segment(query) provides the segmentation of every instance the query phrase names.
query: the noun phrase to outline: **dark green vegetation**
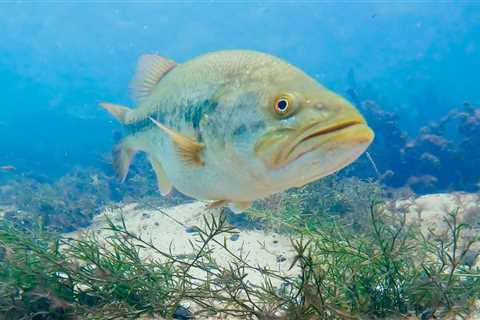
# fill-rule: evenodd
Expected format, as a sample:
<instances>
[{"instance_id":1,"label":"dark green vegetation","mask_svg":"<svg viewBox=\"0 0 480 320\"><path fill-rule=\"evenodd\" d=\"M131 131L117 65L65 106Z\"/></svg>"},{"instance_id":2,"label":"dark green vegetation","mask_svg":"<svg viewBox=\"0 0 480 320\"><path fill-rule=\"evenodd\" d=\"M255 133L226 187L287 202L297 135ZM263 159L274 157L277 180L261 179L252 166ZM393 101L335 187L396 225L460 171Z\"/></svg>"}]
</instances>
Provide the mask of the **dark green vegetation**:
<instances>
[{"instance_id":1,"label":"dark green vegetation","mask_svg":"<svg viewBox=\"0 0 480 320\"><path fill-rule=\"evenodd\" d=\"M237 231L229 224L224 212L207 217L192 245L193 255L179 257L154 247L150 242L127 230L124 223L109 222L110 235L103 242L93 236L83 240L66 239L45 231L38 223L28 226L10 221L3 222L0 231L1 260L0 265L0 313L4 319L97 319L136 318L142 315L160 315L168 319L180 314L182 304L194 304L191 310L199 320L216 314L236 315L241 319L359 319L398 318L412 315L424 319L445 318L470 312L474 301L480 298L480 270L473 266L474 249L480 242L480 238L464 238L463 233L470 226L460 223L457 211L445 216L448 227L443 233L423 232L405 223L405 213L392 208L381 200L381 189L376 185L355 180L341 181L330 179L325 185L302 189L297 193L283 195L283 199L270 200L249 213L250 218L290 236L296 255L291 264L291 276L248 263L245 257L231 251L223 238ZM253 284L245 278L250 273L262 274L263 284ZM231 263L217 261L213 256L213 246L226 256ZM323 192L322 187L331 191L321 202L316 191ZM155 259L144 257L146 251L155 253Z\"/></svg>"}]
</instances>

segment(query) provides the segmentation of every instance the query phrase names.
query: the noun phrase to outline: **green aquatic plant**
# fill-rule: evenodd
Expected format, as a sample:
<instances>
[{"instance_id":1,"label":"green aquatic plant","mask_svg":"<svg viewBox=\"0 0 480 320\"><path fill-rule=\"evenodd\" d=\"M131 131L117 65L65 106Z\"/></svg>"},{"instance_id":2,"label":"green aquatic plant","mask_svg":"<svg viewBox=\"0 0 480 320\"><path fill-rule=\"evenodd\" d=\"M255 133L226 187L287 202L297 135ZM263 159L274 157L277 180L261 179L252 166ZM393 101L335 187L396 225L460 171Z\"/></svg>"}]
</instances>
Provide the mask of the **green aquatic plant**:
<instances>
[{"instance_id":1,"label":"green aquatic plant","mask_svg":"<svg viewBox=\"0 0 480 320\"><path fill-rule=\"evenodd\" d=\"M320 225L324 225L324 221L330 221L332 217L342 217L344 221L349 220L353 227L360 227L360 221L368 211L369 203L375 199L382 199L385 192L381 185L370 180L364 181L354 177L341 177L337 175L333 175L297 189L293 189L288 192L276 195L258 203L250 213L252 225L260 220L264 223L261 227L281 231L287 226L300 226L304 228L315 228ZM290 232L291 227L284 231Z\"/></svg>"},{"instance_id":2,"label":"green aquatic plant","mask_svg":"<svg viewBox=\"0 0 480 320\"><path fill-rule=\"evenodd\" d=\"M142 161L138 161L136 169L148 174L133 174L125 184L121 184L103 171L96 168L75 168L63 176L53 181L39 181L33 177L19 176L10 179L8 183L0 186L0 205L9 207L13 206L6 214L5 218L29 224L40 216L46 228L61 232L70 232L79 228L88 226L93 218L105 205L118 202L135 202L140 200L158 205L170 206L189 201L189 199L174 191L170 197L159 197L155 185L151 183L154 176L144 158Z\"/></svg>"},{"instance_id":3,"label":"green aquatic plant","mask_svg":"<svg viewBox=\"0 0 480 320\"><path fill-rule=\"evenodd\" d=\"M103 244L93 237L85 240L64 239L56 235L45 233L40 227L33 230L19 230L11 225L3 225L0 234L0 242L4 252L1 267L0 310L4 319L80 319L87 316L95 318L96 314L106 318L122 315L129 317L153 311L149 303L156 300L156 306L165 306L172 293L173 270L170 263L158 263L152 260L140 258L138 248L128 239L116 234L106 240Z\"/></svg>"},{"instance_id":4,"label":"green aquatic plant","mask_svg":"<svg viewBox=\"0 0 480 320\"><path fill-rule=\"evenodd\" d=\"M295 257L290 263L290 274L248 263L247 257L232 250L225 239L237 231L229 224L225 211L204 218L203 226L196 226L197 236L191 244L193 254L180 256L158 248L150 241L128 230L122 217L118 222L108 219L107 237L100 239L93 235L80 239L72 239L49 233L36 223L28 227L4 221L0 229L0 319L134 319L144 316L180 319L202 319L216 315L228 315L242 319L297 320L312 319L374 319L415 316L425 319L469 314L475 300L480 299L480 270L469 260L480 241L479 236L466 239L463 235L468 226L460 222L457 210L446 216L447 231L441 233L425 232L407 224L405 214L378 200L369 198L355 226L349 216L323 214L303 219L305 212L290 212L286 215L267 215L259 209L249 213L253 219L261 216L290 236ZM258 274L263 281L255 283L248 280L248 274ZM223 253L221 261L215 258L219 252ZM186 312L187 303L191 309Z\"/></svg>"}]
</instances>

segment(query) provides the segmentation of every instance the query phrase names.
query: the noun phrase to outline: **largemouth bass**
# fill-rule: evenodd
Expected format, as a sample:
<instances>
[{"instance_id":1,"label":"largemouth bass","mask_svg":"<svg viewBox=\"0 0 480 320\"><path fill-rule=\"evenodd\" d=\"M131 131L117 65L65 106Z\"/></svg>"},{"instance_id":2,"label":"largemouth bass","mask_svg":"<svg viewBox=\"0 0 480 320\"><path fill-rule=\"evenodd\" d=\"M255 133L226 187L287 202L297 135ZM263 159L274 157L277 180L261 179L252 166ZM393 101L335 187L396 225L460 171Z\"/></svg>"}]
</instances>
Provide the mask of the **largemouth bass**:
<instances>
[{"instance_id":1,"label":"largemouth bass","mask_svg":"<svg viewBox=\"0 0 480 320\"><path fill-rule=\"evenodd\" d=\"M293 187L299 187L339 170L352 162L362 154L373 140L374 134L361 115L351 103L324 87L299 69L276 57L267 54L251 51L233 50L209 53L181 64L157 55L146 55L141 57L131 88L138 107L134 109L108 103L100 104L125 126L125 137L114 149L114 165L120 180L125 180L133 156L139 151L146 152L155 172L161 193L166 196L174 187L181 192L197 199L214 201L211 206L227 205L237 213L249 207L253 201Z\"/></svg>"}]
</instances>

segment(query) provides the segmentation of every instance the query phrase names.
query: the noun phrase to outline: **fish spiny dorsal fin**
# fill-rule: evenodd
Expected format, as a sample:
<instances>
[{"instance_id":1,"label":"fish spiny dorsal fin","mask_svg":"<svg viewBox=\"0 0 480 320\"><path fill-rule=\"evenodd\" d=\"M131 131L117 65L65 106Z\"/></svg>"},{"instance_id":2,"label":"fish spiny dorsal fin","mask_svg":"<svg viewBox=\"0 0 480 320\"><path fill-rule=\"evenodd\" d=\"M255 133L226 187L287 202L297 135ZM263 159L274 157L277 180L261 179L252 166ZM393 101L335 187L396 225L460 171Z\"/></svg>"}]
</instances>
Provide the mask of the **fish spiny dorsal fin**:
<instances>
[{"instance_id":1,"label":"fish spiny dorsal fin","mask_svg":"<svg viewBox=\"0 0 480 320\"><path fill-rule=\"evenodd\" d=\"M147 54L140 57L135 75L130 86L132 94L136 101L140 104L149 96L162 77L175 67L176 63L173 61L155 54Z\"/></svg>"},{"instance_id":2,"label":"fish spiny dorsal fin","mask_svg":"<svg viewBox=\"0 0 480 320\"><path fill-rule=\"evenodd\" d=\"M158 122L158 121L150 117L150 119L154 124L165 132L171 139L175 146L178 157L183 160L186 165L194 167L198 167L203 166L202 151L204 149L205 145L198 142L193 139L175 131Z\"/></svg>"}]
</instances>

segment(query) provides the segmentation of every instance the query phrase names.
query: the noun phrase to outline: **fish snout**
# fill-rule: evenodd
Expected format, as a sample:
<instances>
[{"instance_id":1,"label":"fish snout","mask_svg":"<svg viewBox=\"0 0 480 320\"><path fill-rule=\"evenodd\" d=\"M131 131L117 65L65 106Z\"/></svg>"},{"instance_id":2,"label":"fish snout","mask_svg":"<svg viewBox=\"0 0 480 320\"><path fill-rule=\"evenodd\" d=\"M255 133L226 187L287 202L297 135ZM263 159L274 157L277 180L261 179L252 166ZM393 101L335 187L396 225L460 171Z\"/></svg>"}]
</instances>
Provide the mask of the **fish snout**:
<instances>
[{"instance_id":1,"label":"fish snout","mask_svg":"<svg viewBox=\"0 0 480 320\"><path fill-rule=\"evenodd\" d=\"M364 118L352 105L337 111L333 117L327 118L320 116L318 118L308 119L307 124L300 126L295 135L281 147L280 151L275 158L275 167L282 167L312 152L330 151L347 146L351 146L355 148L362 146L366 149L374 139L374 131L369 127ZM320 102L312 106L317 110L325 108Z\"/></svg>"},{"instance_id":2,"label":"fish snout","mask_svg":"<svg viewBox=\"0 0 480 320\"><path fill-rule=\"evenodd\" d=\"M330 92L325 92L315 98L306 99L297 113L293 116L288 128L276 129L264 137L256 146L255 150L261 157L268 168L272 170L283 169L302 157L301 163L306 164L319 159L336 163L342 164L365 150L374 138L373 130L368 126L366 121L360 113L351 103L339 96Z\"/></svg>"}]
</instances>

